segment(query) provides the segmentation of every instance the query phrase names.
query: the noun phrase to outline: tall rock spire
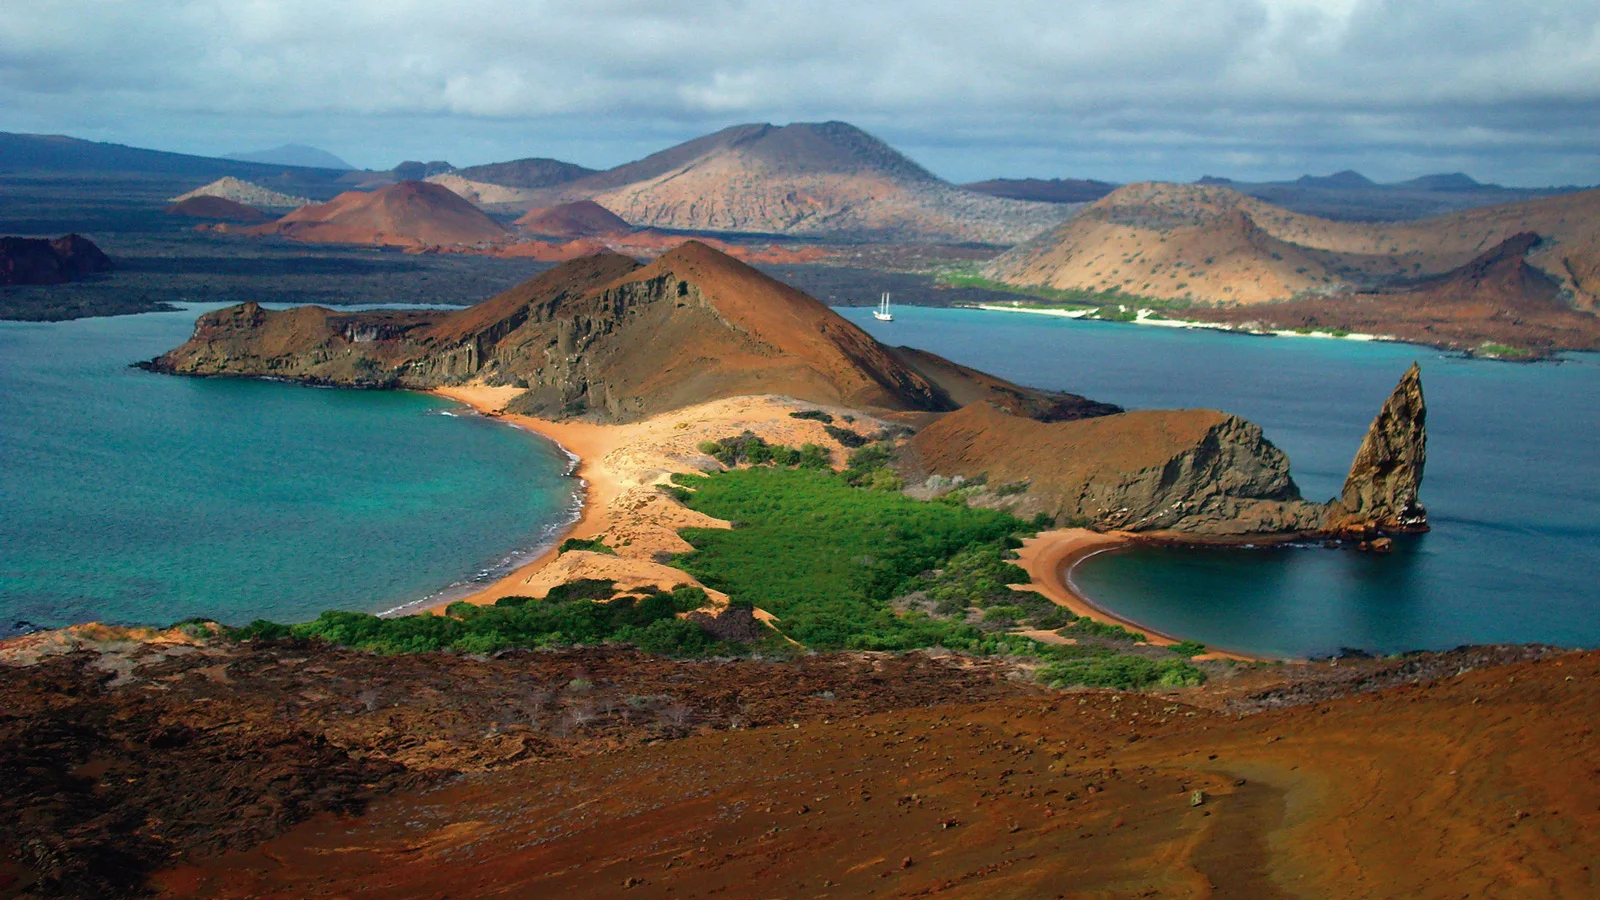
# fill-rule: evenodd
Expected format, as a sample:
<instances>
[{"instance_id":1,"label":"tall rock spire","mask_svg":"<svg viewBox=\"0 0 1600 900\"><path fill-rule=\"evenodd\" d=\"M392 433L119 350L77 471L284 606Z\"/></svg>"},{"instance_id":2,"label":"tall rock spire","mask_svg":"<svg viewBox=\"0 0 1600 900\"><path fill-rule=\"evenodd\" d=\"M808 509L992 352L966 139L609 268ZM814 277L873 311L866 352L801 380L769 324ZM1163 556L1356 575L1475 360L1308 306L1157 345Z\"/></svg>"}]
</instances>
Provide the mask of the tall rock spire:
<instances>
[{"instance_id":1,"label":"tall rock spire","mask_svg":"<svg viewBox=\"0 0 1600 900\"><path fill-rule=\"evenodd\" d=\"M1329 505L1326 521L1327 531L1364 537L1373 533L1397 533L1427 531L1427 513L1417 500L1426 460L1426 407L1421 385L1419 365L1413 363L1374 419L1356 455L1339 498Z\"/></svg>"}]
</instances>

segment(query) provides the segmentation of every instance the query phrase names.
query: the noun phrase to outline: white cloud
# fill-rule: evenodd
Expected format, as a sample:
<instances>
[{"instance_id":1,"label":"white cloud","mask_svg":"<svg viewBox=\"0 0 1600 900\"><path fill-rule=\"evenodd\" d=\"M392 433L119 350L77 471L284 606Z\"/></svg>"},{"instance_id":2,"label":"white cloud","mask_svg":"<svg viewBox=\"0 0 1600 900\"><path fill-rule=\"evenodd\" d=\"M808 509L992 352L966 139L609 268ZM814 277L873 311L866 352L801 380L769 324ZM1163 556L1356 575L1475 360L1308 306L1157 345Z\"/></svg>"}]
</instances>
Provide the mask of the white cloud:
<instances>
[{"instance_id":1,"label":"white cloud","mask_svg":"<svg viewBox=\"0 0 1600 900\"><path fill-rule=\"evenodd\" d=\"M1136 147L1167 166L1184 146L1215 161L1300 155L1306 167L1344 147L1408 153L1432 142L1441 158L1535 147L1537 162L1504 158L1502 170L1580 171L1593 165L1594 112L1600 108L1600 5L1590 0L1552 0L1531 6L1496 0L1103 0L974 2L706 0L483 0L450 4L378 0L58 0L0 7L0 128L59 126L123 135L131 123L180 136L196 148L274 123L333 134L352 121L369 123L367 146L331 148L384 165L405 138L386 120L422 117L458 120L459 144L524 129L558 145L583 141L583 128L610 135L619 152L644 151L663 132L682 137L734 121L841 118L929 148L935 155L962 152L968 169L1027 147L1054 147L1063 161L1115 147ZM546 152L528 145L510 154Z\"/></svg>"}]
</instances>

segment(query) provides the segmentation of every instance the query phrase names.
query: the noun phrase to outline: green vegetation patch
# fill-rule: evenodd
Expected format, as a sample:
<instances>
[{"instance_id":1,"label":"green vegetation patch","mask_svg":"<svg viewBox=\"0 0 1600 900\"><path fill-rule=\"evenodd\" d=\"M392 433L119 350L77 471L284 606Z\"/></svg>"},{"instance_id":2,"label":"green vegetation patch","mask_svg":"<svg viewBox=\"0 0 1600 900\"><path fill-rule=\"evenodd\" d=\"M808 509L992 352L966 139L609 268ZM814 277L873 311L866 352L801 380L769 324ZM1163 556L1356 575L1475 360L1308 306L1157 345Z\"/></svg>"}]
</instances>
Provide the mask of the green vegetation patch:
<instances>
[{"instance_id":1,"label":"green vegetation patch","mask_svg":"<svg viewBox=\"0 0 1600 900\"><path fill-rule=\"evenodd\" d=\"M918 502L896 492L853 489L845 479L824 471L755 468L724 472L709 477L677 476L675 482L692 490L686 505L709 515L738 523L735 529L686 529L681 533L695 549L675 562L704 584L775 613L785 634L813 648L906 649L940 644L957 650L970 646L977 635L970 627L934 619L924 614L897 615L888 600L917 586L922 572L942 567L949 559L972 545L999 542L1024 525L1005 513L947 504Z\"/></svg>"},{"instance_id":2,"label":"green vegetation patch","mask_svg":"<svg viewBox=\"0 0 1600 900\"><path fill-rule=\"evenodd\" d=\"M558 555L574 550L594 552L609 555L616 555L615 550L604 543L604 539L598 536L590 539L570 538L563 541L558 547Z\"/></svg>"},{"instance_id":3,"label":"green vegetation patch","mask_svg":"<svg viewBox=\"0 0 1600 900\"><path fill-rule=\"evenodd\" d=\"M790 412L789 417L797 419L818 421L826 424L830 424L834 421L834 417L830 414L821 410L812 409Z\"/></svg>"},{"instance_id":4,"label":"green vegetation patch","mask_svg":"<svg viewBox=\"0 0 1600 900\"><path fill-rule=\"evenodd\" d=\"M703 607L709 598L698 586L620 596L611 581L585 579L554 588L545 600L508 596L487 607L459 601L448 606L445 615L417 615L389 618L349 611L327 611L311 622L289 625L260 620L228 633L235 640L313 639L384 654L444 651L485 654L505 649L587 646L610 642L631 643L646 652L677 657L747 653L746 648L717 641L697 625L676 615Z\"/></svg>"},{"instance_id":5,"label":"green vegetation patch","mask_svg":"<svg viewBox=\"0 0 1600 900\"><path fill-rule=\"evenodd\" d=\"M798 448L770 444L751 432L747 431L739 435L715 441L706 441L698 445L699 450L731 468L744 464L753 465L772 465L782 467L797 467L807 469L828 469L831 465L831 453L825 448L808 443Z\"/></svg>"},{"instance_id":6,"label":"green vegetation patch","mask_svg":"<svg viewBox=\"0 0 1600 900\"><path fill-rule=\"evenodd\" d=\"M1038 680L1052 687L1080 686L1136 690L1152 687L1174 687L1195 686L1205 682L1205 674L1192 664L1176 659L1154 660L1136 655L1110 655L1071 659L1044 666L1037 673Z\"/></svg>"},{"instance_id":7,"label":"green vegetation patch","mask_svg":"<svg viewBox=\"0 0 1600 900\"><path fill-rule=\"evenodd\" d=\"M1474 351L1475 355L1505 359L1523 359L1532 357L1533 353L1527 349L1499 343L1486 341L1478 346Z\"/></svg>"}]
</instances>

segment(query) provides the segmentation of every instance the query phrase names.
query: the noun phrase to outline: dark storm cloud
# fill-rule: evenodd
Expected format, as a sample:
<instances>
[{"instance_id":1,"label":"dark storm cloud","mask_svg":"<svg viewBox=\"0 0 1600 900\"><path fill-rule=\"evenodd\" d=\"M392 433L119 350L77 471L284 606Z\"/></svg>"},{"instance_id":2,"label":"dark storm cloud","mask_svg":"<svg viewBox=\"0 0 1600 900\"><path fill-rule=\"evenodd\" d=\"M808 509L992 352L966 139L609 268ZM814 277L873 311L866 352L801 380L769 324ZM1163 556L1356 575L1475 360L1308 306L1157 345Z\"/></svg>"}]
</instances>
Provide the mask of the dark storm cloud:
<instances>
[{"instance_id":1,"label":"dark storm cloud","mask_svg":"<svg viewBox=\"0 0 1600 900\"><path fill-rule=\"evenodd\" d=\"M567 156L592 165L615 163L710 129L739 121L839 118L869 127L951 178L1044 174L1109 177L1279 176L1356 165L1386 178L1454 168L1519 182L1595 182L1600 94L1600 5L1590 0L1553 0L1533 5L1465 0L1435 3L1352 0L1122 0L1118 2L731 2L372 2L193 0L161 3L58 1L0 6L0 129L57 131L207 153L307 139L362 164L385 166L404 156L446 156L461 164L529 154Z\"/></svg>"}]
</instances>

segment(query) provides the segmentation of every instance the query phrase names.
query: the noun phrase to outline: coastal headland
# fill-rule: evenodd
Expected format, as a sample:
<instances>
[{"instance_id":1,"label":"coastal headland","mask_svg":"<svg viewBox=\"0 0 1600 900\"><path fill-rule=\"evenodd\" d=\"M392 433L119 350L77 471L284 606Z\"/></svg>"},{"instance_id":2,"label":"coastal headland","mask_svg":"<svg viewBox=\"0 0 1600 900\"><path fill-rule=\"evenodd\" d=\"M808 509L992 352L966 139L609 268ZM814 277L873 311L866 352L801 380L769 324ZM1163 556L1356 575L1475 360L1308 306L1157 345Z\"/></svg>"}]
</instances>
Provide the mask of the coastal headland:
<instances>
[{"instance_id":1,"label":"coastal headland","mask_svg":"<svg viewBox=\"0 0 1600 900\"><path fill-rule=\"evenodd\" d=\"M1024 388L909 347L887 348L816 301L703 244L689 242L646 266L609 252L565 264L468 310L339 314L311 307L273 312L248 304L204 315L187 343L147 365L176 374L267 376L330 384L431 390L551 439L575 456L585 492L582 512L563 544L467 599L479 605L522 596L542 597L555 587L586 579L608 580L622 590L704 586L714 607L728 598L669 562L695 549L680 532L729 525L686 506L672 492L673 477L719 471L736 463L710 449L734 439L770 446L815 446L836 472L857 464L857 448L919 500L942 497L1051 524L1092 526L1095 531L1154 532L1169 540L1220 541L1326 535L1382 543L1382 534L1425 528L1426 516L1416 501L1426 443L1419 371L1413 365L1372 427L1341 498L1330 506L1301 500L1286 458L1253 424L1214 410L1125 411L1075 395ZM1030 577L1075 614L1111 625L1123 624L1073 594L1059 572L1033 571Z\"/></svg>"}]
</instances>

